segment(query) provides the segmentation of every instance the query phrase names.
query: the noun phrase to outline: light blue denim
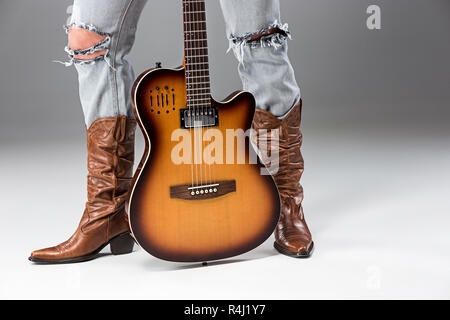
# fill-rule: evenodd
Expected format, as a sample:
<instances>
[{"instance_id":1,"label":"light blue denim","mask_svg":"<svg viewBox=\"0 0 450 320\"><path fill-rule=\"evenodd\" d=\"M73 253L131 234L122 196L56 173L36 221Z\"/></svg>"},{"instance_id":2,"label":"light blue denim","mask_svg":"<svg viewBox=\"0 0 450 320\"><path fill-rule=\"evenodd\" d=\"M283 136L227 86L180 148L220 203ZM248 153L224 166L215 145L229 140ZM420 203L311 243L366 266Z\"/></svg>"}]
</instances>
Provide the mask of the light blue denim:
<instances>
[{"instance_id":1,"label":"light blue denim","mask_svg":"<svg viewBox=\"0 0 450 320\"><path fill-rule=\"evenodd\" d=\"M290 36L287 23L282 25L280 15L280 5L279 0L220 0L221 5L226 24L226 30L230 46L239 62L238 69L243 85L243 89L252 93L256 100L257 107L268 111L278 117L283 117L300 99L300 90L295 78L294 71L287 54L288 48L287 40ZM253 42L248 42L253 36L264 33L273 27L277 27L285 32L285 35L277 33Z\"/></svg>"},{"instance_id":2,"label":"light blue denim","mask_svg":"<svg viewBox=\"0 0 450 320\"><path fill-rule=\"evenodd\" d=\"M74 0L71 19L66 28L67 32L73 27L83 28L106 36L105 40L88 49L75 51L65 47L70 59L65 65L75 65L78 73L80 98L86 125L88 128L96 119L121 115L133 118L131 99L131 90L135 77L133 68L126 58L134 43L138 20L147 0ZM226 28L230 46L238 61L238 70L245 90L249 91L255 96L257 107L269 111L280 118L289 111L300 99L300 90L296 82L293 69L287 55L287 40L289 33L286 25L281 24L279 0L221 0L220 2L226 23ZM247 41L253 36L273 27L277 27L284 31L284 35L277 33L253 42ZM96 52L106 49L106 54L93 60L80 60L73 57Z\"/></svg>"}]
</instances>

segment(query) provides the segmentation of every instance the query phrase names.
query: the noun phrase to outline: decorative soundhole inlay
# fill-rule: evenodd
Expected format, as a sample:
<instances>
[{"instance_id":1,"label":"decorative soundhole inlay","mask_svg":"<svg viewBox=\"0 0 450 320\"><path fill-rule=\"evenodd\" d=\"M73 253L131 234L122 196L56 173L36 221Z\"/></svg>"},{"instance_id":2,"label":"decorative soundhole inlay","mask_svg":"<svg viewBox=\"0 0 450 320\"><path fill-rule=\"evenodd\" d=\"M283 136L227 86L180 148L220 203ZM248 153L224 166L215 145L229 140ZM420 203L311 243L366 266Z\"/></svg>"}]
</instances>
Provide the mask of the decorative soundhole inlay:
<instances>
[{"instance_id":1,"label":"decorative soundhole inlay","mask_svg":"<svg viewBox=\"0 0 450 320\"><path fill-rule=\"evenodd\" d=\"M175 89L165 85L163 86L156 86L149 90L149 100L150 112L158 114L168 114L176 110L175 106L177 102Z\"/></svg>"}]
</instances>

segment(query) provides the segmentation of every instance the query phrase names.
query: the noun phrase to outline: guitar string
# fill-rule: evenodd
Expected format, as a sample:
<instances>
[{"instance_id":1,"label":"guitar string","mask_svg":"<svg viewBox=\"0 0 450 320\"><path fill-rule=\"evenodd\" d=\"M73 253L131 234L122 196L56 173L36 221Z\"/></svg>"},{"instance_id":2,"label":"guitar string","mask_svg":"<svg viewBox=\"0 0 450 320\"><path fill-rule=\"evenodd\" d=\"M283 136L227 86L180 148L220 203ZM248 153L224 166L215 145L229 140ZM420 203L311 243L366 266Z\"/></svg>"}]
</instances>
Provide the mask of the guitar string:
<instances>
[{"instance_id":1,"label":"guitar string","mask_svg":"<svg viewBox=\"0 0 450 320\"><path fill-rule=\"evenodd\" d=\"M203 32L202 33L204 36L204 41L208 58L207 57L208 60L206 64L207 68L206 69L206 76L209 80L208 89L205 90L207 94L208 103L207 114L210 110L212 116L211 94L210 86L211 87L210 81L211 77L210 78L209 59L209 55L207 31L207 22L206 5L206 1L202 1L203 6L202 15L204 18L204 23L205 27ZM205 166L205 170L208 168L209 170L209 184L212 184L211 158L208 158L207 168ZM214 117L212 121L215 121Z\"/></svg>"},{"instance_id":2,"label":"guitar string","mask_svg":"<svg viewBox=\"0 0 450 320\"><path fill-rule=\"evenodd\" d=\"M191 104L189 100L188 88L189 88L191 82L188 76L186 76L186 95L188 108L189 122L187 122L187 118L185 115L185 123L189 126L190 140L192 136L192 115ZM187 36L188 32L187 27L188 24L186 23L188 19L187 18L188 7L187 0L185 0L183 13L184 23L184 29L185 47L187 47L188 42L186 41L188 37ZM191 166L191 186L193 189L194 185L194 163L193 165L194 157L192 146L190 149L190 154L191 160L190 158ZM187 52L185 52L185 67L187 70L188 66L188 61Z\"/></svg>"},{"instance_id":3,"label":"guitar string","mask_svg":"<svg viewBox=\"0 0 450 320\"><path fill-rule=\"evenodd\" d=\"M208 62L199 61L199 57L208 57L207 45L203 43L207 41L203 34L207 32L203 27L202 23L206 23L206 6L204 1L193 1L185 0L185 14L190 20L185 22L185 30L191 33L190 36L185 36L187 53L195 52L193 56L186 54L189 58L190 62L186 62L188 88L192 89L196 82L196 78L209 78L208 70L204 69ZM195 87L195 92L200 91L199 96L207 96L204 100L208 100L207 104L201 103L201 111L197 105L197 101L193 99L191 95L187 93L189 108L191 112L191 104L194 112L191 116L191 126L194 131L194 150L195 156L200 162L196 161L195 166L196 184L198 185L200 174L200 184L203 184L203 171L206 184L213 181L210 163L205 163L203 158L205 149L204 132L204 120L211 102L208 92L209 85L205 88L199 88ZM190 77L193 67L202 64L201 71L196 70L193 72L200 72L199 76ZM201 125L200 129L196 128L197 123ZM215 182L215 169L212 165L214 172L214 184ZM201 50L206 50L206 54L202 54ZM193 42L193 48L188 44ZM193 184L193 171L192 173L192 186ZM192 124L192 116L194 120L194 124ZM201 136L197 133L201 130ZM209 168L209 179L208 176L208 166ZM202 31L202 36L199 35ZM207 110L205 111L205 105Z\"/></svg>"},{"instance_id":4,"label":"guitar string","mask_svg":"<svg viewBox=\"0 0 450 320\"><path fill-rule=\"evenodd\" d=\"M196 168L200 178L199 183L197 181L197 185L203 185L203 179L202 164L201 159L199 156L199 141L199 131L198 126L200 123L200 112L196 102L191 95L191 100L193 104L194 108L194 141L196 157ZM195 36L196 32L191 32L191 36L190 38L195 45L190 44L188 50L193 56L193 62L197 63L198 56L195 41ZM195 14L193 8L195 1L190 1L189 7L190 21L191 31L196 31L196 26ZM196 87L197 78L193 73L194 67L196 65L193 65L189 72L192 77L193 81L193 86Z\"/></svg>"},{"instance_id":5,"label":"guitar string","mask_svg":"<svg viewBox=\"0 0 450 320\"><path fill-rule=\"evenodd\" d=\"M208 55L209 56L208 41L207 26L206 1L203 1L203 12L205 28L204 31L204 38L207 49L206 48ZM211 112L211 116L212 115L211 94L211 84L208 85L209 89L210 90L205 90L207 91L208 105L207 113ZM209 184L212 184L212 175L211 166L212 168L211 161L211 155L209 154L208 162L209 176ZM208 56L208 61L206 71L207 69L206 74L209 79L211 79L210 74L209 62L209 58ZM215 121L214 117L212 121Z\"/></svg>"},{"instance_id":6,"label":"guitar string","mask_svg":"<svg viewBox=\"0 0 450 320\"><path fill-rule=\"evenodd\" d=\"M197 48L206 48L204 49L198 49L200 56L202 50L206 51L205 54L207 57L208 53L207 44L203 35L204 30L202 21L206 21L206 14L202 14L205 12L206 8L205 9L206 4L202 1L198 1L195 5L195 12L197 24L198 28L197 31L202 31L202 35L200 35L200 32L195 32L197 40ZM209 183L207 172L207 165L206 160L204 156L205 151L204 130L204 125L203 121L206 119L205 106L206 105L202 104L202 112L201 135L201 139L202 147L201 152L202 162L202 166L205 172L205 185ZM202 71L199 72L202 77L208 72L205 71L206 63L203 63L200 67ZM203 96L206 96L207 100L207 89L202 89ZM206 113L208 110L209 102L206 106ZM203 4L203 9L201 8ZM205 17L205 19L201 18ZM204 76L207 77L208 75Z\"/></svg>"},{"instance_id":7,"label":"guitar string","mask_svg":"<svg viewBox=\"0 0 450 320\"><path fill-rule=\"evenodd\" d=\"M202 151L203 143L202 145L203 135L203 106L197 106L198 102L199 101L195 101L195 105L198 107L196 114L198 120L197 123L201 128L197 128L197 141L198 155L197 159L199 160L200 177L200 181L201 185L204 185L203 176L203 156ZM198 32L194 32L193 41L193 47L190 51L195 53L196 58L196 62L200 62L199 60L201 55L199 42L198 39ZM198 21L197 14L198 16L197 9L198 2L194 0L192 7L191 6L192 11L192 15L193 21L192 25L194 26L194 31L200 31L200 25ZM197 64L196 64L191 75L195 76L196 82L198 82L198 78L196 67L197 69Z\"/></svg>"},{"instance_id":8,"label":"guitar string","mask_svg":"<svg viewBox=\"0 0 450 320\"><path fill-rule=\"evenodd\" d=\"M205 119L211 106L210 91L210 79L209 68L205 67L209 65L208 60L208 49L207 36L203 34L207 34L206 27L206 4L203 0L201 1L196 1L195 10L197 15L196 24L198 28L196 33L198 41L195 41L199 49L198 56L204 56L206 62L204 61L196 65L200 65L202 71L199 72L200 78L208 78L207 87L201 89L201 97L206 97L207 103L202 105L203 119ZM202 166L205 172L205 176L207 180L207 184L212 184L213 180L212 176L210 158L208 161L204 163L202 161ZM206 160L205 151L204 130L208 131L208 129L204 129L203 122L202 125L202 159ZM203 28L203 23L205 24L205 28ZM204 50L207 52L200 52ZM209 177L207 176L209 171Z\"/></svg>"},{"instance_id":9,"label":"guitar string","mask_svg":"<svg viewBox=\"0 0 450 320\"><path fill-rule=\"evenodd\" d=\"M198 166L200 172L199 177L200 175L200 186L203 185L203 172L202 167L201 148L201 144L199 144L199 138L201 139L201 136L199 137L199 132L198 125L202 126L200 115L200 111L198 107L196 99L190 99L194 101L195 113L195 119L194 128L196 140L196 151ZM197 22L195 18L195 10L193 7L196 1L191 1L189 8L191 21L190 25L192 26L191 31L196 31L196 26ZM194 59L196 64L198 57L196 43L196 32L192 32L193 36L193 40L191 36L190 38L194 41L194 45L190 47L189 52L194 52ZM190 75L195 79L197 79L195 74L194 76L193 70L196 70L194 66L190 71ZM193 82L195 86L197 81L199 80L195 80Z\"/></svg>"},{"instance_id":10,"label":"guitar string","mask_svg":"<svg viewBox=\"0 0 450 320\"><path fill-rule=\"evenodd\" d=\"M217 150L218 149L214 149L214 161L212 164L210 161L210 168L211 184L216 184L216 175L215 177L216 170ZM209 90L210 96L211 94L210 72L209 67L209 57L208 59L208 73L209 85L208 83ZM205 9L204 7L205 15L205 30L206 38L207 40L206 22L207 18L206 13L206 1L202 1L204 2ZM217 114L212 113L213 118L211 119L213 120L215 124L215 119L216 115L218 118L218 111L217 109ZM217 145L217 141L215 141L216 138L214 137L214 144ZM212 98L208 101L211 102ZM211 143L212 141L212 136L210 142ZM223 147L224 146L219 146L219 148ZM212 107L211 105L211 109L212 111ZM211 169L212 166L212 171Z\"/></svg>"}]
</instances>

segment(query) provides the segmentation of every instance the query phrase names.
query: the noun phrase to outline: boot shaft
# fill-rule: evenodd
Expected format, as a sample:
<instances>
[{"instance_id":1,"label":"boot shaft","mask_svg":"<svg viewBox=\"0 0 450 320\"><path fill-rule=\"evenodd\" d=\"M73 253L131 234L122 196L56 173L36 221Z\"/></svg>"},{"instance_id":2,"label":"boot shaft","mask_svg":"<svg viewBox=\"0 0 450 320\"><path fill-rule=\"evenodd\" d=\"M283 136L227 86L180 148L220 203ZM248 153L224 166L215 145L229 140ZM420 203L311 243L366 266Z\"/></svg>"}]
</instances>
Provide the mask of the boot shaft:
<instances>
[{"instance_id":1,"label":"boot shaft","mask_svg":"<svg viewBox=\"0 0 450 320\"><path fill-rule=\"evenodd\" d=\"M135 120L122 116L117 117L103 118L96 120L87 131L88 173L87 182L88 200L86 204L86 208L90 223L108 216L124 208L124 204L126 199L132 178L134 158L134 145L136 124Z\"/></svg>"},{"instance_id":2,"label":"boot shaft","mask_svg":"<svg viewBox=\"0 0 450 320\"><path fill-rule=\"evenodd\" d=\"M279 119L270 113L264 110L256 110L252 127L255 131L252 141L256 145L261 149L262 161L267 167L269 171L272 175L276 183L282 199L288 197L295 198L297 202L301 202L303 195L303 190L300 182L304 167L304 161L301 153L302 135L300 128L301 118L301 108L302 102L300 101L283 119ZM277 157L273 155L278 155L278 163L268 163L268 160L263 155L270 151L272 160Z\"/></svg>"}]
</instances>

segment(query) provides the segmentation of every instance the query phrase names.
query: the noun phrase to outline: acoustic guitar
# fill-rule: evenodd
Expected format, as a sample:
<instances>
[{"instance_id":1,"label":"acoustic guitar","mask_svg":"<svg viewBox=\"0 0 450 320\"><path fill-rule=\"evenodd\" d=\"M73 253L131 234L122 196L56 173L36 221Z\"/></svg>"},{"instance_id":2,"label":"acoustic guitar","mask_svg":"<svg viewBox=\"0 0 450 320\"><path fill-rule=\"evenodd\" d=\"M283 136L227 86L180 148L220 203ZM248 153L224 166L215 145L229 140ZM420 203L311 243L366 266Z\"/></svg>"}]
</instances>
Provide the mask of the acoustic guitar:
<instances>
[{"instance_id":1,"label":"acoustic guitar","mask_svg":"<svg viewBox=\"0 0 450 320\"><path fill-rule=\"evenodd\" d=\"M171 69L157 67L146 71L137 78L132 91L135 115L145 138L146 148L133 180L127 205L131 229L136 242L150 254L165 260L181 262L201 262L221 259L245 253L263 243L273 231L279 218L280 201L277 189L271 176L261 174L263 167L257 159L248 137L255 109L255 99L250 93L241 91L233 94L225 101L217 102L211 97L207 42L205 2L201 0L183 0L184 32L184 63L182 67Z\"/></svg>"}]
</instances>

